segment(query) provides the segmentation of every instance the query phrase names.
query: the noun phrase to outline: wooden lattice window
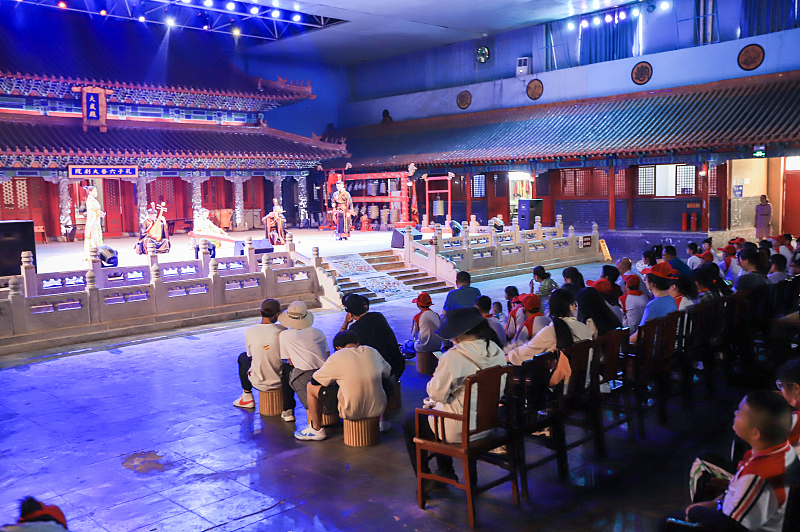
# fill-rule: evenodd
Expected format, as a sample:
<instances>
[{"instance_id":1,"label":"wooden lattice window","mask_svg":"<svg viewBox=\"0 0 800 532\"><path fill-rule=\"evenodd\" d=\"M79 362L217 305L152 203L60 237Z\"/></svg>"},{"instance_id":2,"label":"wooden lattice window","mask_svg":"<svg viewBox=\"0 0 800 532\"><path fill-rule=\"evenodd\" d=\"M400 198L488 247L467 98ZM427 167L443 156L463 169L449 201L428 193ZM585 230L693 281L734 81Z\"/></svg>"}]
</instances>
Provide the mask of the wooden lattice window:
<instances>
[{"instance_id":1,"label":"wooden lattice window","mask_svg":"<svg viewBox=\"0 0 800 532\"><path fill-rule=\"evenodd\" d=\"M483 198L486 196L485 187L485 175L480 174L472 176L472 198Z\"/></svg>"},{"instance_id":2,"label":"wooden lattice window","mask_svg":"<svg viewBox=\"0 0 800 532\"><path fill-rule=\"evenodd\" d=\"M103 183L105 187L106 202L108 203L108 207L120 207L119 181L114 179L106 179Z\"/></svg>"},{"instance_id":3,"label":"wooden lattice window","mask_svg":"<svg viewBox=\"0 0 800 532\"><path fill-rule=\"evenodd\" d=\"M696 195L696 170L694 166L682 165L677 165L676 170L676 195Z\"/></svg>"},{"instance_id":4,"label":"wooden lattice window","mask_svg":"<svg viewBox=\"0 0 800 532\"><path fill-rule=\"evenodd\" d=\"M647 195L655 195L655 166L639 166L638 171L638 195L642 196Z\"/></svg>"},{"instance_id":5,"label":"wooden lattice window","mask_svg":"<svg viewBox=\"0 0 800 532\"><path fill-rule=\"evenodd\" d=\"M626 169L618 169L615 174L615 184L614 188L616 197L626 197L628 193L628 189L626 175Z\"/></svg>"},{"instance_id":6,"label":"wooden lattice window","mask_svg":"<svg viewBox=\"0 0 800 532\"><path fill-rule=\"evenodd\" d=\"M718 167L714 166L709 168L708 172L709 192L710 195L715 196L718 194L719 187L718 186L718 177L717 168Z\"/></svg>"}]
</instances>

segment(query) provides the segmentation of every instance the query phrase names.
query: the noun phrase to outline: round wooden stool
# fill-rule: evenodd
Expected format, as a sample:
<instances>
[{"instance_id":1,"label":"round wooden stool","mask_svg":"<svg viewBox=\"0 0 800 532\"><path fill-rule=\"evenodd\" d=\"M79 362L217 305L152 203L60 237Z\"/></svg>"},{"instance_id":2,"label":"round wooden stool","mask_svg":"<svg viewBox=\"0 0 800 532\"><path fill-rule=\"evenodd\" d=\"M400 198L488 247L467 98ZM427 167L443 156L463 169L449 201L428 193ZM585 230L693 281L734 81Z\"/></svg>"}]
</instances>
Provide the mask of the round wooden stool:
<instances>
[{"instance_id":1,"label":"round wooden stool","mask_svg":"<svg viewBox=\"0 0 800 532\"><path fill-rule=\"evenodd\" d=\"M330 411L324 410L321 419L321 426L325 427L328 426L337 424L341 421L339 415L337 411Z\"/></svg>"},{"instance_id":2,"label":"round wooden stool","mask_svg":"<svg viewBox=\"0 0 800 532\"><path fill-rule=\"evenodd\" d=\"M279 416L282 412L283 400L281 388L275 390L259 391L259 401L260 415L265 416Z\"/></svg>"},{"instance_id":3,"label":"round wooden stool","mask_svg":"<svg viewBox=\"0 0 800 532\"><path fill-rule=\"evenodd\" d=\"M401 382L399 381L395 384L394 392L385 409L384 414L393 413L401 408Z\"/></svg>"},{"instance_id":4,"label":"round wooden stool","mask_svg":"<svg viewBox=\"0 0 800 532\"><path fill-rule=\"evenodd\" d=\"M379 417L373 417L357 420L344 419L344 443L349 446L358 447L365 447L379 444Z\"/></svg>"},{"instance_id":5,"label":"round wooden stool","mask_svg":"<svg viewBox=\"0 0 800 532\"><path fill-rule=\"evenodd\" d=\"M425 375L433 375L434 372L438 364L438 358L431 352L418 352L416 355L416 364L418 373Z\"/></svg>"}]
</instances>

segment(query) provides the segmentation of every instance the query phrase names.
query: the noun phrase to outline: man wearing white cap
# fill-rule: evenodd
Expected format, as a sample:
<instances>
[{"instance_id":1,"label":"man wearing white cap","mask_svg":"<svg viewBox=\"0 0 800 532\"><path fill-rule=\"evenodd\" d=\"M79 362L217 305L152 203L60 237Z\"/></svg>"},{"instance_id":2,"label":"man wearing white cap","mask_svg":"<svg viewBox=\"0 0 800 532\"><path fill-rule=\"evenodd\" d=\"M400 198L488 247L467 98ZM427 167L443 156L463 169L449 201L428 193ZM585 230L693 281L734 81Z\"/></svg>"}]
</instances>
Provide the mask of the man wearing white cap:
<instances>
[{"instance_id":1,"label":"man wearing white cap","mask_svg":"<svg viewBox=\"0 0 800 532\"><path fill-rule=\"evenodd\" d=\"M314 320L305 303L295 300L278 318L279 323L288 329L280 334L280 346L281 358L288 361L293 366L289 379L289 385L297 395L304 407L308 409L307 394L307 385L311 380L313 373L322 367L329 355L329 350L326 337L322 331L312 327Z\"/></svg>"}]
</instances>

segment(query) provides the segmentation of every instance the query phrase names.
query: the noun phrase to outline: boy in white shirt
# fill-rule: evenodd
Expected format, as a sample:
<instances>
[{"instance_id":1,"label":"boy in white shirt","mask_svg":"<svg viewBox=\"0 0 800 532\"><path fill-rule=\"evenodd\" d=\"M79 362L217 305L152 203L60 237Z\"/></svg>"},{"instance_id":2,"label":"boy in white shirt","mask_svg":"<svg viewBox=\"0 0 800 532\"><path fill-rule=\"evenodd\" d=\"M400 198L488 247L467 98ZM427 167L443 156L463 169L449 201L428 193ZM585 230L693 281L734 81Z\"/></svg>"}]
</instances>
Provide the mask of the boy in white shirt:
<instances>
[{"instance_id":1,"label":"boy in white shirt","mask_svg":"<svg viewBox=\"0 0 800 532\"><path fill-rule=\"evenodd\" d=\"M781 254L775 254L770 257L770 269L767 277L771 283L776 284L789 278L789 276L786 272L787 265L787 261L785 256Z\"/></svg>"},{"instance_id":2,"label":"boy in white shirt","mask_svg":"<svg viewBox=\"0 0 800 532\"><path fill-rule=\"evenodd\" d=\"M308 427L294 433L295 439L320 441L326 438L325 428L321 426L323 405L329 409L336 409L342 419L358 420L380 416L386 408L387 400L381 380L390 376L391 367L376 349L368 346L360 346L357 334L350 329L337 334L333 341L334 352L314 374L307 386L308 408Z\"/></svg>"},{"instance_id":3,"label":"boy in white shirt","mask_svg":"<svg viewBox=\"0 0 800 532\"><path fill-rule=\"evenodd\" d=\"M437 313L430 308L433 304L430 295L425 292L421 292L418 296L411 301L416 304L420 312L414 316L412 323L412 336L414 340L414 345L415 353L430 353L440 350L443 340L434 333L441 325L441 319Z\"/></svg>"},{"instance_id":4,"label":"boy in white shirt","mask_svg":"<svg viewBox=\"0 0 800 532\"><path fill-rule=\"evenodd\" d=\"M296 300L278 317L278 321L288 329L281 333L280 342L281 357L293 366L289 379L289 384L291 388L298 396L304 407L308 408L307 397L307 385L311 380L313 373L324 364L329 355L326 337L321 330L311 327L314 320L305 303Z\"/></svg>"},{"instance_id":5,"label":"boy in white shirt","mask_svg":"<svg viewBox=\"0 0 800 532\"><path fill-rule=\"evenodd\" d=\"M723 254L723 259L718 264L720 271L720 276L734 283L742 270L742 269L738 262L736 255L737 255L737 248L732 244L730 244L720 250Z\"/></svg>"},{"instance_id":6,"label":"boy in white shirt","mask_svg":"<svg viewBox=\"0 0 800 532\"><path fill-rule=\"evenodd\" d=\"M628 291L619 298L623 312L623 318L622 323L624 327L630 328L631 333L636 332L649 299L640 289L641 281L639 277L635 275L626 275L625 280Z\"/></svg>"}]
</instances>

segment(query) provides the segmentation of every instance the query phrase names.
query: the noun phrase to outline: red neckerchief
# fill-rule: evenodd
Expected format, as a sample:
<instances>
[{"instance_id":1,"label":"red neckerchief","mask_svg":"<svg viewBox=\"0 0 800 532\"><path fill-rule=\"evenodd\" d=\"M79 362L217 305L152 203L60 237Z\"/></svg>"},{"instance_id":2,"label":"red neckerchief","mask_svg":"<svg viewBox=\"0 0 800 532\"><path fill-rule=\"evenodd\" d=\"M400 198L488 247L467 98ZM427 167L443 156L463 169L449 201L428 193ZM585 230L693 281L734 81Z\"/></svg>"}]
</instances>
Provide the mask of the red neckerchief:
<instances>
[{"instance_id":1,"label":"red neckerchief","mask_svg":"<svg viewBox=\"0 0 800 532\"><path fill-rule=\"evenodd\" d=\"M725 262L725 266L726 274L729 269L732 259L732 257L728 255L726 255L723 260Z\"/></svg>"},{"instance_id":2,"label":"red neckerchief","mask_svg":"<svg viewBox=\"0 0 800 532\"><path fill-rule=\"evenodd\" d=\"M540 316L544 316L544 314L537 312L527 318L523 324L523 327L527 328L529 338L533 337L532 333L532 329L535 318Z\"/></svg>"},{"instance_id":3,"label":"red neckerchief","mask_svg":"<svg viewBox=\"0 0 800 532\"><path fill-rule=\"evenodd\" d=\"M623 311L623 313L627 313L626 304L627 297L631 295L636 296L640 296L644 295L642 291L638 290L630 290L619 298Z\"/></svg>"},{"instance_id":4,"label":"red neckerchief","mask_svg":"<svg viewBox=\"0 0 800 532\"><path fill-rule=\"evenodd\" d=\"M674 297L676 304L677 307L680 308L680 304L684 296L676 296L678 297Z\"/></svg>"},{"instance_id":5,"label":"red neckerchief","mask_svg":"<svg viewBox=\"0 0 800 532\"><path fill-rule=\"evenodd\" d=\"M433 311L429 308L422 309L419 313L414 316L413 320L419 330L419 320L422 314L427 311Z\"/></svg>"}]
</instances>

